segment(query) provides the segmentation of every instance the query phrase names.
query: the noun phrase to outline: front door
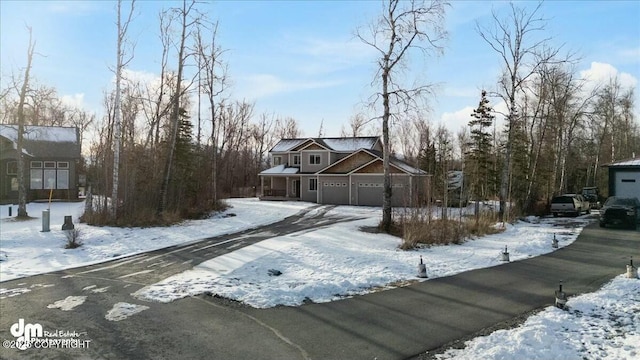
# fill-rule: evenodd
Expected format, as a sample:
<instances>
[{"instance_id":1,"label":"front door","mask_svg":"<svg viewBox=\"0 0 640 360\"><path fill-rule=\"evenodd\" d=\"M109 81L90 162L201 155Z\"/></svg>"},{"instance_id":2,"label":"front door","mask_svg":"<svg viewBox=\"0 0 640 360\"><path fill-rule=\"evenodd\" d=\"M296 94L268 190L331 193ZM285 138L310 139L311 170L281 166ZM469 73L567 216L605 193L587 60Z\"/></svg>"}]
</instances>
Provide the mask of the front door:
<instances>
[{"instance_id":1,"label":"front door","mask_svg":"<svg viewBox=\"0 0 640 360\"><path fill-rule=\"evenodd\" d=\"M300 180L293 180L292 183L292 187L293 197L295 198L299 198L300 196Z\"/></svg>"}]
</instances>

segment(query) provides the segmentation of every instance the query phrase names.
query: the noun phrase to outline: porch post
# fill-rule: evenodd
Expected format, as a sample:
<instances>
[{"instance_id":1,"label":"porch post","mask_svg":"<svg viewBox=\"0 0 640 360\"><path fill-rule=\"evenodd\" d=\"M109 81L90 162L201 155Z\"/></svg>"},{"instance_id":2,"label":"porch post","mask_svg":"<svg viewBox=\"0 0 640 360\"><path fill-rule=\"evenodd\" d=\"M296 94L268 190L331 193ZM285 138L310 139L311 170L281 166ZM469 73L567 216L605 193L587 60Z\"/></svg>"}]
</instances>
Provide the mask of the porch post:
<instances>
[{"instance_id":1,"label":"porch post","mask_svg":"<svg viewBox=\"0 0 640 360\"><path fill-rule=\"evenodd\" d=\"M289 198L289 178L287 175L285 182L286 193L285 193L287 198Z\"/></svg>"},{"instance_id":2,"label":"porch post","mask_svg":"<svg viewBox=\"0 0 640 360\"><path fill-rule=\"evenodd\" d=\"M261 182L260 196L263 197L264 197L264 176L260 176Z\"/></svg>"},{"instance_id":3,"label":"porch post","mask_svg":"<svg viewBox=\"0 0 640 360\"><path fill-rule=\"evenodd\" d=\"M414 204L413 191L413 175L410 174L409 177L409 202L410 206L417 206L417 204Z\"/></svg>"}]
</instances>

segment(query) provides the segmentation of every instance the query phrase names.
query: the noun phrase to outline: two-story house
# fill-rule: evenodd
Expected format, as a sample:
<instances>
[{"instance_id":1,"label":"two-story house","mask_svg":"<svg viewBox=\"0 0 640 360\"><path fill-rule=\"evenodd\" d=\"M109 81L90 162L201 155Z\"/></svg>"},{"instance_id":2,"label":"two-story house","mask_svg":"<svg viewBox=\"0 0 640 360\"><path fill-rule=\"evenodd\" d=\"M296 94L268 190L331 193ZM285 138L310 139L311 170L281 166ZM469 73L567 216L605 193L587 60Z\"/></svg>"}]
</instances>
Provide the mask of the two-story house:
<instances>
[{"instance_id":1,"label":"two-story house","mask_svg":"<svg viewBox=\"0 0 640 360\"><path fill-rule=\"evenodd\" d=\"M281 139L270 151L271 162L275 166L260 173L262 194L260 198L264 200L299 200L327 204L381 206L383 198L383 146L379 137L352 137L348 138L311 138ZM426 173L392 156L390 166L392 177L392 206L407 206L413 204L426 193L429 177Z\"/></svg>"}]
</instances>

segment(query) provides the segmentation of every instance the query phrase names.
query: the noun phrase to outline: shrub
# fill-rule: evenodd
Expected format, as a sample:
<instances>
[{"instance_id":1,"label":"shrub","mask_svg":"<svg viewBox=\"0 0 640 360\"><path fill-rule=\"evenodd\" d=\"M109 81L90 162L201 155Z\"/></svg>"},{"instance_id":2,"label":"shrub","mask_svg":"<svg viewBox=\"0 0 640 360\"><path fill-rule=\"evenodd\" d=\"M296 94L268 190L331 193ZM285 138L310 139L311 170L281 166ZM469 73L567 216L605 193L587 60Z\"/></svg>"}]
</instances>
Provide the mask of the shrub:
<instances>
[{"instance_id":1,"label":"shrub","mask_svg":"<svg viewBox=\"0 0 640 360\"><path fill-rule=\"evenodd\" d=\"M81 246L82 244L80 241L80 236L81 234L79 229L75 228L71 230L66 230L67 242L65 246L65 249L74 249Z\"/></svg>"},{"instance_id":2,"label":"shrub","mask_svg":"<svg viewBox=\"0 0 640 360\"><path fill-rule=\"evenodd\" d=\"M496 222L496 218L492 215L488 213L480 215L477 219L474 217L464 217L460 219L436 219L431 216L431 212L427 209L411 209L401 217L398 222L401 232L402 242L399 247L404 250L414 249L421 244L432 245L460 244L466 239L472 236L482 236L501 232L503 229L495 227Z\"/></svg>"},{"instance_id":3,"label":"shrub","mask_svg":"<svg viewBox=\"0 0 640 360\"><path fill-rule=\"evenodd\" d=\"M80 221L91 225L102 226L131 227L155 227L170 226L179 223L184 220L203 219L210 217L212 213L224 211L230 207L224 200L219 200L215 203L207 207L191 207L180 210L164 211L160 217L154 208L142 208L138 209L128 216L120 216L115 220L111 218L110 209L106 206L92 206L85 210L84 214L80 217Z\"/></svg>"}]
</instances>

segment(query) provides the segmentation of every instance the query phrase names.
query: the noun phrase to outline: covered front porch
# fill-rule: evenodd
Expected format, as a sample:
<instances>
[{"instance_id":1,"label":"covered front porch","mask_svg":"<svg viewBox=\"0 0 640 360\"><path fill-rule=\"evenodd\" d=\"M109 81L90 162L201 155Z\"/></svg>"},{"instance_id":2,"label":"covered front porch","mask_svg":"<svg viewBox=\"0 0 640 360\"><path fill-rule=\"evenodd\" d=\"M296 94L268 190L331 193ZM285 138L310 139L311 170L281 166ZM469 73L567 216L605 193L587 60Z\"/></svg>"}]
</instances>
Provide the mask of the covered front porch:
<instances>
[{"instance_id":1,"label":"covered front porch","mask_svg":"<svg viewBox=\"0 0 640 360\"><path fill-rule=\"evenodd\" d=\"M258 197L262 200L273 200L290 201L301 200L301 185L300 176L274 175L260 175L261 183L261 191Z\"/></svg>"}]
</instances>

